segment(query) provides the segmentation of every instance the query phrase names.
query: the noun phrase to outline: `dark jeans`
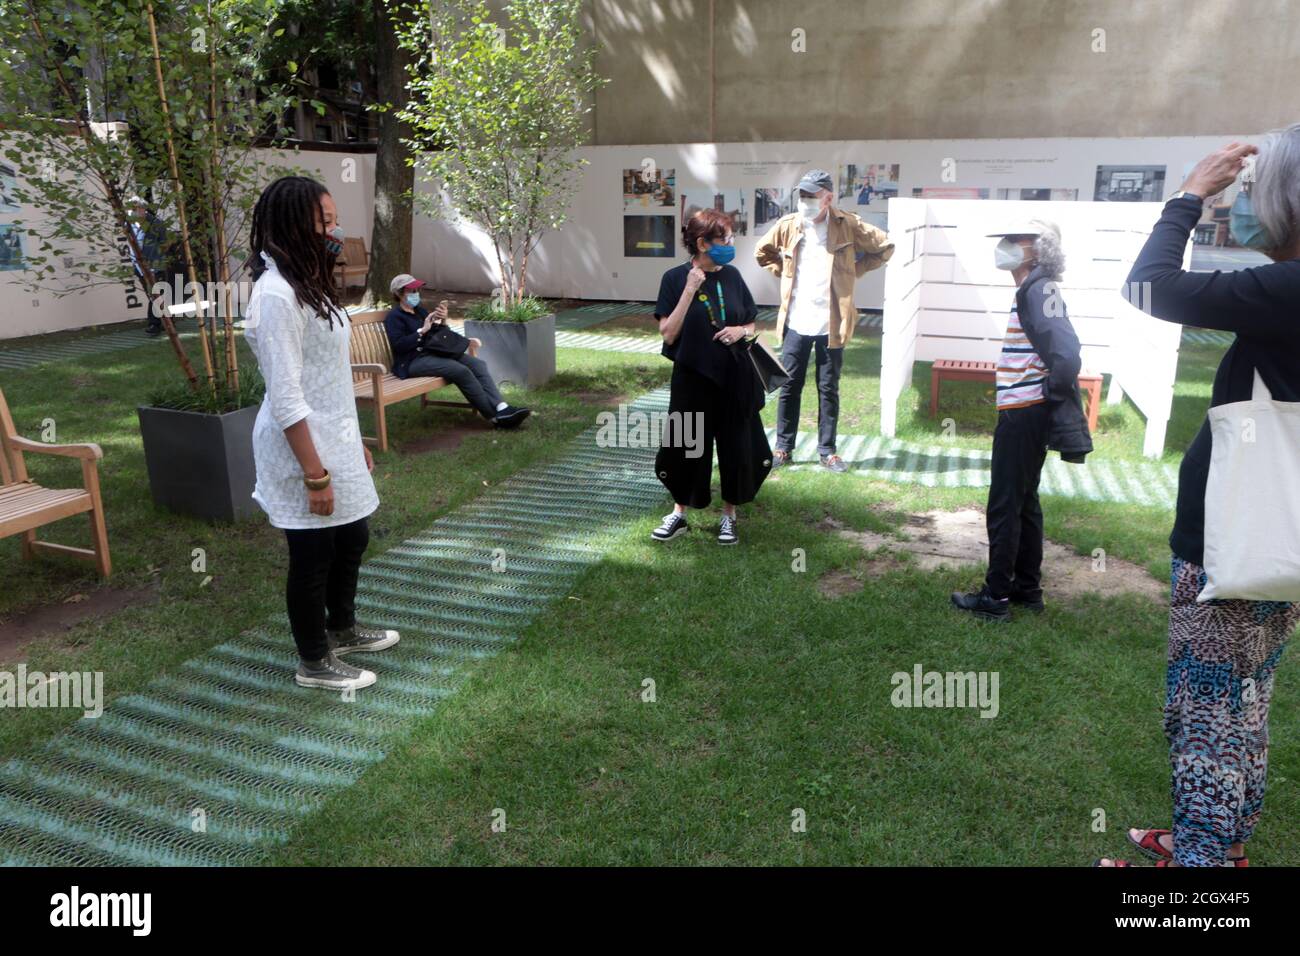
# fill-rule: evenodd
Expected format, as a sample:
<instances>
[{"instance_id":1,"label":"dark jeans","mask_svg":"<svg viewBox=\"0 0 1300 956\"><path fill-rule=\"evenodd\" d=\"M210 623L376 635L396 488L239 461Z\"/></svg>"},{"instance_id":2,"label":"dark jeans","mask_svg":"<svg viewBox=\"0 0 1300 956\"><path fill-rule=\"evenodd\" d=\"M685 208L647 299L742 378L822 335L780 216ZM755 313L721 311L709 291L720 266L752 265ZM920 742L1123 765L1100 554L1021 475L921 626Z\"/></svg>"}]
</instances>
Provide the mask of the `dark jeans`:
<instances>
[{"instance_id":1,"label":"dark jeans","mask_svg":"<svg viewBox=\"0 0 1300 956\"><path fill-rule=\"evenodd\" d=\"M489 419L498 415L497 406L504 400L488 372L486 363L466 352L459 358L422 354L417 356L410 362L408 369L410 376L429 376L440 377L456 385L464 396L480 414Z\"/></svg>"},{"instance_id":2,"label":"dark jeans","mask_svg":"<svg viewBox=\"0 0 1300 956\"><path fill-rule=\"evenodd\" d=\"M693 448L687 449L673 429L665 429L664 442L672 442L660 448L655 461L656 474L678 504L698 509L706 508L711 502L711 485L715 441L723 502L734 505L745 504L753 500L771 468L771 450L760 416L761 408L745 411L733 390L742 386L735 384L728 390L682 364L674 364L671 381L669 411L676 412L679 422L689 415ZM747 369L742 369L747 377L753 374Z\"/></svg>"},{"instance_id":3,"label":"dark jeans","mask_svg":"<svg viewBox=\"0 0 1300 956\"><path fill-rule=\"evenodd\" d=\"M348 524L323 528L285 530L289 553L289 567L286 594L290 625L300 658L313 661L326 657L328 649L326 629L343 630L355 625L355 596L360 565L369 540L368 519L364 518Z\"/></svg>"},{"instance_id":4,"label":"dark jeans","mask_svg":"<svg viewBox=\"0 0 1300 956\"><path fill-rule=\"evenodd\" d=\"M1041 568L1043 553L1043 519L1037 490L1046 455L1051 415L1050 405L1041 403L1022 408L1000 411L993 439L991 479L986 518L989 547L989 567L986 583L990 595L999 599L1009 597L1013 592L1034 597L1041 587Z\"/></svg>"},{"instance_id":5,"label":"dark jeans","mask_svg":"<svg viewBox=\"0 0 1300 956\"><path fill-rule=\"evenodd\" d=\"M796 440L800 415L802 395L810 353L815 349L819 404L818 425L818 454L823 457L836 453L836 434L839 405L838 387L843 358L843 348L828 348L828 335L804 336L786 327L782 341L781 361L791 378L780 390L777 409L776 449L789 453L793 451Z\"/></svg>"}]
</instances>

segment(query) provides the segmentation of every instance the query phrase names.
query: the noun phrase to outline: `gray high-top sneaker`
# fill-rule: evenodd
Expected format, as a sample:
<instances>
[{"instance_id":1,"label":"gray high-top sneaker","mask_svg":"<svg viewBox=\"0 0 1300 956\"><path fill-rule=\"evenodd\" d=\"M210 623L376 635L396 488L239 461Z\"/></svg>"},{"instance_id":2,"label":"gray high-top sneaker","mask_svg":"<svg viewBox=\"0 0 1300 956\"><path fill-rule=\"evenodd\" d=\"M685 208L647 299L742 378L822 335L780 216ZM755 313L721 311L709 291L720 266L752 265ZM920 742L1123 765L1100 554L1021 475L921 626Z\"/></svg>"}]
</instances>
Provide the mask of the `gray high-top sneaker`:
<instances>
[{"instance_id":1,"label":"gray high-top sneaker","mask_svg":"<svg viewBox=\"0 0 1300 956\"><path fill-rule=\"evenodd\" d=\"M397 644L401 638L397 630L368 628L358 625L351 628L337 631L331 630L327 631L330 649L339 656L353 652L370 652L384 650Z\"/></svg>"},{"instance_id":2,"label":"gray high-top sneaker","mask_svg":"<svg viewBox=\"0 0 1300 956\"><path fill-rule=\"evenodd\" d=\"M332 651L325 657L318 661L300 661L295 677L296 683L301 686L340 691L360 689L373 685L376 681L376 675L372 672L355 667L342 661Z\"/></svg>"}]
</instances>

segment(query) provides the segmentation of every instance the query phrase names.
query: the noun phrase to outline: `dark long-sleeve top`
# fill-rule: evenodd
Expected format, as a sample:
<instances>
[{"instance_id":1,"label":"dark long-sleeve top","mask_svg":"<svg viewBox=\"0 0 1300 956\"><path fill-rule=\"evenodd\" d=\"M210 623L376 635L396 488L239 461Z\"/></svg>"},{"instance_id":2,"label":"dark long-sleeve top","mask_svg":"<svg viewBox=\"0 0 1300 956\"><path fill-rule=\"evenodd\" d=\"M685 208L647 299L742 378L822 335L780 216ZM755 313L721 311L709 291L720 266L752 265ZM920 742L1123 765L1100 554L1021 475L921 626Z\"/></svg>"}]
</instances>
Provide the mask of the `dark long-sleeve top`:
<instances>
[{"instance_id":1,"label":"dark long-sleeve top","mask_svg":"<svg viewBox=\"0 0 1300 956\"><path fill-rule=\"evenodd\" d=\"M399 378L404 379L409 377L409 364L416 356L421 337L420 330L429 311L422 306L416 306L413 312L406 312L398 305L394 305L385 316L384 324L394 358L393 372Z\"/></svg>"},{"instance_id":2,"label":"dark long-sleeve top","mask_svg":"<svg viewBox=\"0 0 1300 956\"><path fill-rule=\"evenodd\" d=\"M1188 237L1202 213L1201 202L1188 196L1169 201L1127 277L1132 301L1157 318L1189 326L1235 333L1237 337L1220 362L1212 387L1211 407L1248 400L1252 397L1255 369L1277 401L1300 402L1300 260L1283 261L1233 272L1194 273L1182 271L1181 264ZM1173 553L1187 561L1203 565L1205 495L1213 440L1207 418L1187 451L1180 470L1176 517L1170 543ZM1282 483L1295 481L1297 476L1259 475L1260 495L1274 494Z\"/></svg>"}]
</instances>

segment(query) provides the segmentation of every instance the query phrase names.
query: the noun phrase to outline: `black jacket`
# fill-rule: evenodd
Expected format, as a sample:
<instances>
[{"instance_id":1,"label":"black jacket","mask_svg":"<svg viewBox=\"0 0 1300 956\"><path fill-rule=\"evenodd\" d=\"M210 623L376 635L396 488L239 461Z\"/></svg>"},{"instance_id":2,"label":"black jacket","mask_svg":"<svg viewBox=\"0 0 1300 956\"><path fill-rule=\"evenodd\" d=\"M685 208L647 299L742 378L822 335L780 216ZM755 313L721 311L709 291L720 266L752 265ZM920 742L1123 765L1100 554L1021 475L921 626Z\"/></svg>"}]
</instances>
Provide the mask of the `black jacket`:
<instances>
[{"instance_id":1,"label":"black jacket","mask_svg":"<svg viewBox=\"0 0 1300 956\"><path fill-rule=\"evenodd\" d=\"M1059 284L1044 274L1040 268L1034 268L1016 291L1017 312L1021 325L1034 349L1050 370L1043 392L1051 409L1048 449L1058 451L1063 461L1080 464L1093 449L1077 381L1081 366L1081 347L1066 310Z\"/></svg>"},{"instance_id":2,"label":"black jacket","mask_svg":"<svg viewBox=\"0 0 1300 956\"><path fill-rule=\"evenodd\" d=\"M1185 272L1181 265L1189 234L1199 220L1203 208L1200 200L1187 196L1169 200L1133 266L1122 294L1154 317L1192 327L1236 333L1236 339L1223 356L1214 379L1210 407L1251 399L1256 370L1277 402L1300 402L1300 322L1295 315L1300 298L1300 260L1283 261L1230 272ZM1174 554L1194 564L1203 565L1204 504L1212 449L1211 432L1207 418L1188 449L1180 469L1175 524L1169 541ZM1260 494L1270 494L1282 483L1296 480L1290 475L1260 475Z\"/></svg>"}]
</instances>

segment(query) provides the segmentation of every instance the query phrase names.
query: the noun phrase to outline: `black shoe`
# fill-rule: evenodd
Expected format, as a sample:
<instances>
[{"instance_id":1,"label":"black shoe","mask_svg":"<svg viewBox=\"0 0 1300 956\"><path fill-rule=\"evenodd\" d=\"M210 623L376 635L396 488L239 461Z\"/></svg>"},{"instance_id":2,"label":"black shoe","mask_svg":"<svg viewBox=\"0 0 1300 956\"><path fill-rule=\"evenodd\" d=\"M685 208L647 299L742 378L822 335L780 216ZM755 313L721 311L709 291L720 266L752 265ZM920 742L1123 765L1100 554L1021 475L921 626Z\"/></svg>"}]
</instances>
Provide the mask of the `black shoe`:
<instances>
[{"instance_id":1,"label":"black shoe","mask_svg":"<svg viewBox=\"0 0 1300 956\"><path fill-rule=\"evenodd\" d=\"M531 413L530 408L508 406L491 419L495 427L510 429L518 427Z\"/></svg>"},{"instance_id":2,"label":"black shoe","mask_svg":"<svg viewBox=\"0 0 1300 956\"><path fill-rule=\"evenodd\" d=\"M1031 591L1017 591L1013 590L1009 598L1011 604L1035 614L1041 614L1045 609L1042 589L1038 588Z\"/></svg>"},{"instance_id":3,"label":"black shoe","mask_svg":"<svg viewBox=\"0 0 1300 956\"><path fill-rule=\"evenodd\" d=\"M980 591L971 593L954 592L951 596L951 601L957 609L968 612L983 620L1004 623L1010 620L1010 603L1008 599L999 600L992 597L985 586Z\"/></svg>"},{"instance_id":4,"label":"black shoe","mask_svg":"<svg viewBox=\"0 0 1300 956\"><path fill-rule=\"evenodd\" d=\"M145 333L150 336L159 336L163 331L162 325L150 326L146 328Z\"/></svg>"},{"instance_id":5,"label":"black shoe","mask_svg":"<svg viewBox=\"0 0 1300 956\"><path fill-rule=\"evenodd\" d=\"M738 543L738 537L736 531L736 527L737 521L735 516L723 514L720 521L720 525L717 540L720 545L734 545Z\"/></svg>"},{"instance_id":6,"label":"black shoe","mask_svg":"<svg viewBox=\"0 0 1300 956\"><path fill-rule=\"evenodd\" d=\"M657 541L666 542L689 530L689 526L684 515L675 511L664 517L662 524L652 532L652 538Z\"/></svg>"}]
</instances>

